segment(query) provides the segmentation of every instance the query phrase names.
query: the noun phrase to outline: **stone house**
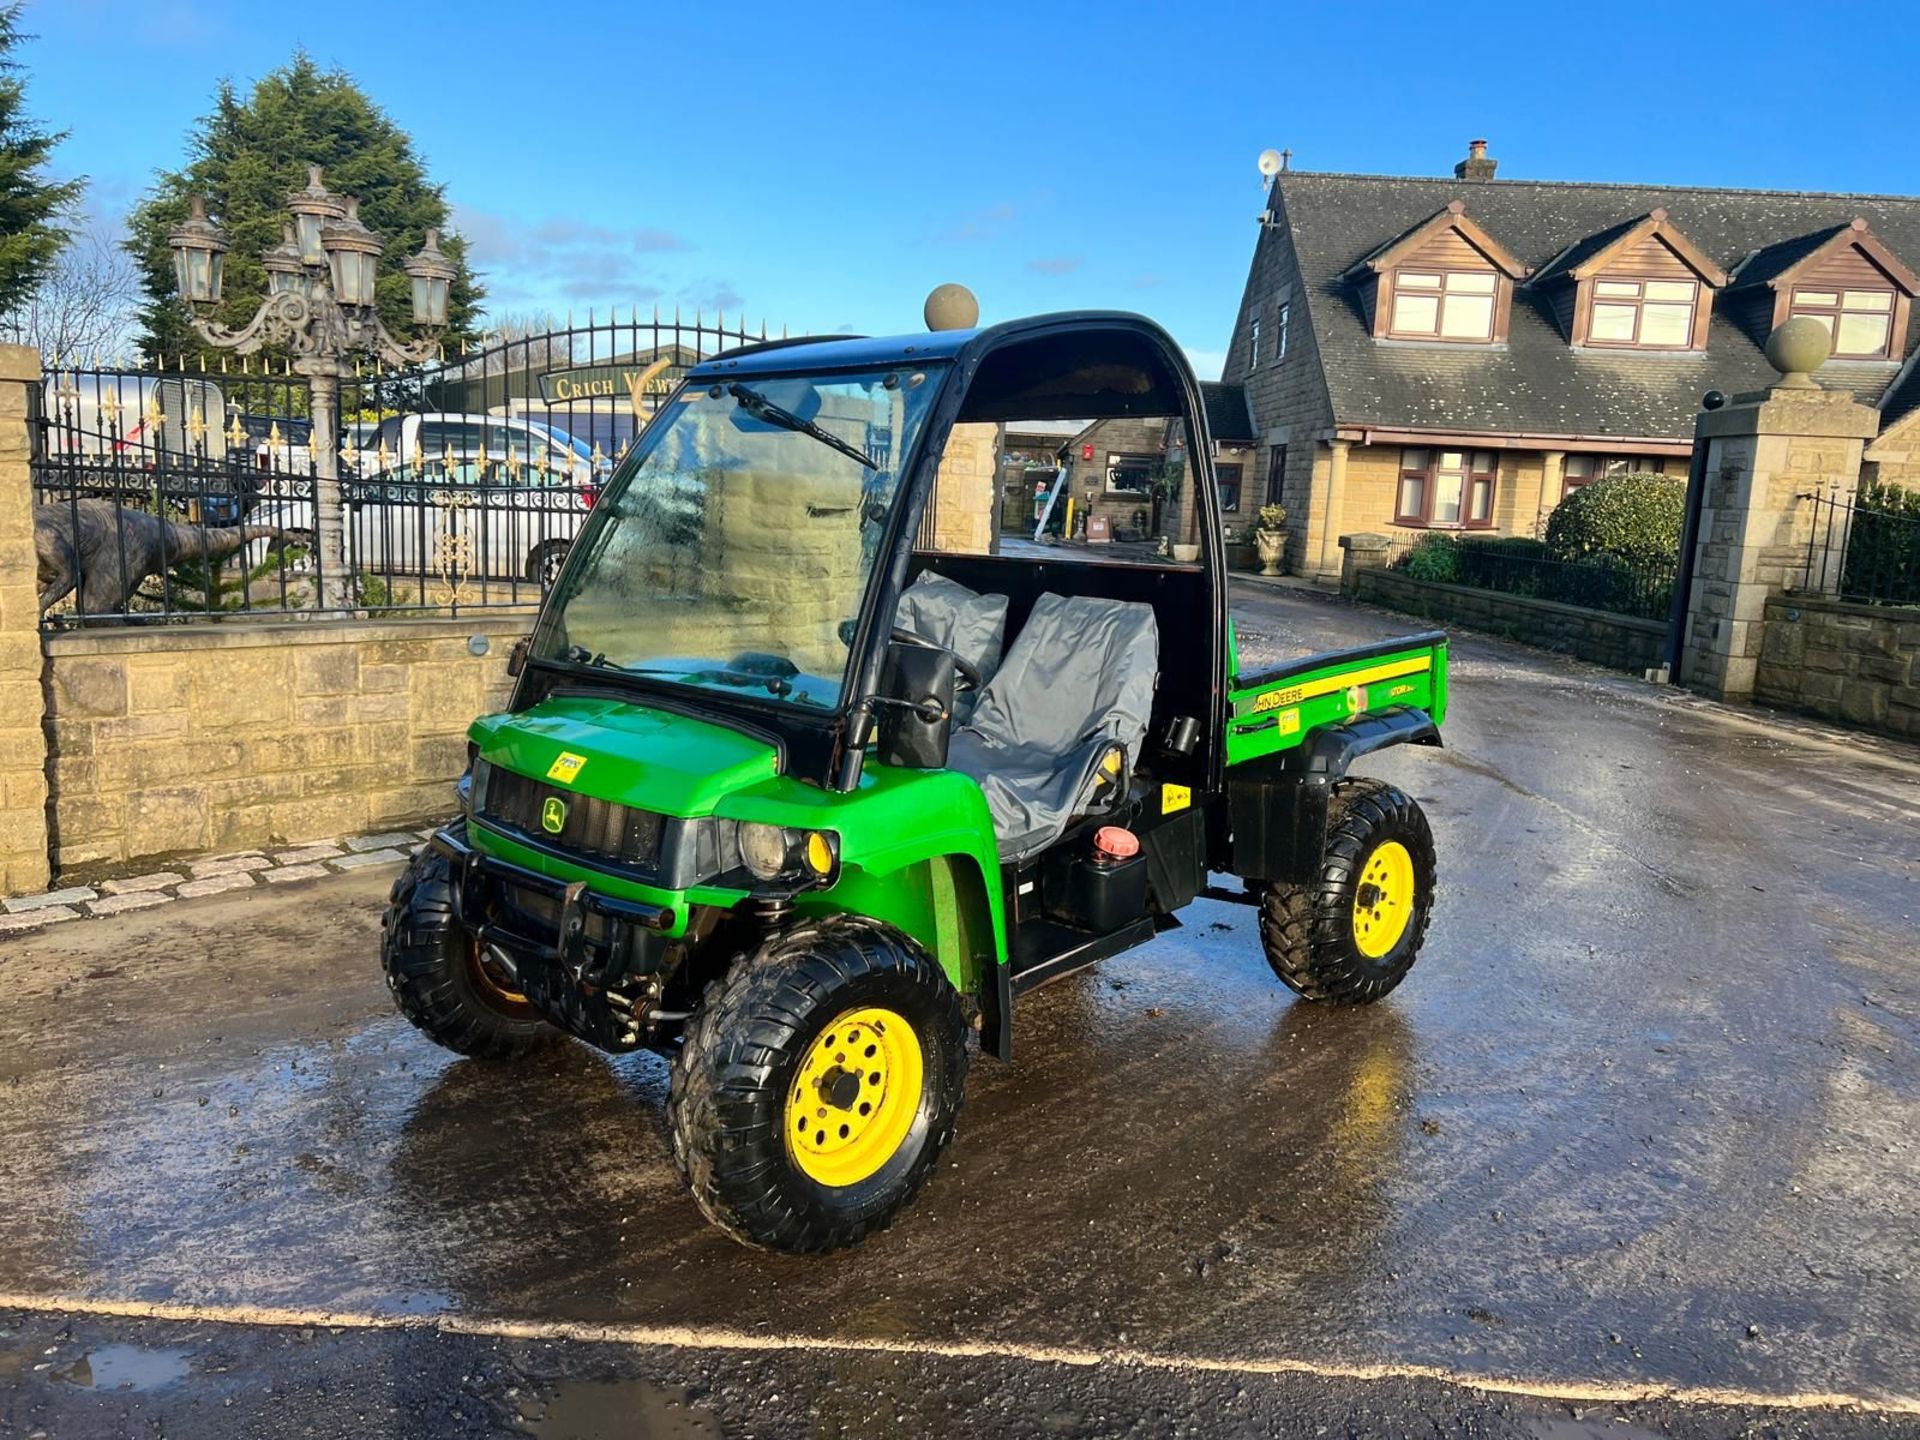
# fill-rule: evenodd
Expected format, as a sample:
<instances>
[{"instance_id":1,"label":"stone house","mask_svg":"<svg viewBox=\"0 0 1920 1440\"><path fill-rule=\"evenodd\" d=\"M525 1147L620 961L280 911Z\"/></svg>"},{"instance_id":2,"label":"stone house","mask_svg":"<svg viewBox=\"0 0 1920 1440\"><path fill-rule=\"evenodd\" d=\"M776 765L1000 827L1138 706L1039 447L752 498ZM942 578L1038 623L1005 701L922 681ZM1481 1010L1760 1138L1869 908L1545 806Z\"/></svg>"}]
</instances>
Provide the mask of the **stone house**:
<instances>
[{"instance_id":1,"label":"stone house","mask_svg":"<svg viewBox=\"0 0 1920 1440\"><path fill-rule=\"evenodd\" d=\"M1702 394L1756 390L1773 377L1762 350L1770 331L1791 316L1814 316L1834 335L1835 353L1819 378L1885 414L1883 474L1920 473L1920 433L1901 424L1920 404L1914 298L1920 291L1920 198L1503 180L1480 140L1448 179L1281 171L1272 185L1223 372L1226 385L1244 390L1254 437L1246 487L1289 508L1289 566L1317 577L1338 573L1340 534L1370 529L1410 538L1430 529L1531 536L1568 492L1598 477L1626 470L1684 471Z\"/></svg>"},{"instance_id":2,"label":"stone house","mask_svg":"<svg viewBox=\"0 0 1920 1440\"><path fill-rule=\"evenodd\" d=\"M1097 421L1077 432L1063 449L1077 513L1106 517L1114 535L1138 538L1163 535L1178 541L1193 538L1192 489L1182 485L1175 494L1155 493L1154 481L1166 464L1180 462L1187 451L1182 422L1161 417L1127 417ZM1232 532L1250 525L1261 500L1249 487L1254 433L1243 387L1203 381L1202 397L1206 410L1224 522Z\"/></svg>"}]
</instances>

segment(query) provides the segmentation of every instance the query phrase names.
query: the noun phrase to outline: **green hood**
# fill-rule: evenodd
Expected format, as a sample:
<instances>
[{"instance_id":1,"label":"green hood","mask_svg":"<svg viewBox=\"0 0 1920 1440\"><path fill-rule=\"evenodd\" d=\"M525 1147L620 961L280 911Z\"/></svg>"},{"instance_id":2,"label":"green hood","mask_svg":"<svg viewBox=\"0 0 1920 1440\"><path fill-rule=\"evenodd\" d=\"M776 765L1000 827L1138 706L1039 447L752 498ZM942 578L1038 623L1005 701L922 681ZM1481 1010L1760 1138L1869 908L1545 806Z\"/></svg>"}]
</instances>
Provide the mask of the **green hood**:
<instances>
[{"instance_id":1,"label":"green hood","mask_svg":"<svg viewBox=\"0 0 1920 1440\"><path fill-rule=\"evenodd\" d=\"M683 818L707 816L724 796L775 776L778 754L772 744L721 725L615 698L551 698L523 713L487 716L476 721L468 733L485 761L524 775L562 785L581 794Z\"/></svg>"}]
</instances>

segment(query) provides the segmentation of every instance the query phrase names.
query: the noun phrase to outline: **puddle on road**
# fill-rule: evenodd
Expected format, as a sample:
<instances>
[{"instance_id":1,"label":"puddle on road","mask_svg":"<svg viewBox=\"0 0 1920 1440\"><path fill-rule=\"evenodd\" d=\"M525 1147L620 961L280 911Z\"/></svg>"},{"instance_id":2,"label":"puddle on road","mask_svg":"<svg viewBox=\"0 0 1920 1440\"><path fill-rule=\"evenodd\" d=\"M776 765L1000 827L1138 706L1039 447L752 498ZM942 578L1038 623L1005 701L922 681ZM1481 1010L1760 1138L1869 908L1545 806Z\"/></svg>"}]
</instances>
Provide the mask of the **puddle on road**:
<instances>
[{"instance_id":1,"label":"puddle on road","mask_svg":"<svg viewBox=\"0 0 1920 1440\"><path fill-rule=\"evenodd\" d=\"M712 1412L694 1405L687 1387L658 1385L642 1379L588 1382L561 1382L546 1398L539 1416L523 1416L522 1423L537 1440L722 1440L724 1432Z\"/></svg>"},{"instance_id":2,"label":"puddle on road","mask_svg":"<svg viewBox=\"0 0 1920 1440\"><path fill-rule=\"evenodd\" d=\"M191 1370L186 1350L115 1344L100 1347L50 1371L50 1378L83 1388L140 1391L155 1390L185 1379Z\"/></svg>"},{"instance_id":3,"label":"puddle on road","mask_svg":"<svg viewBox=\"0 0 1920 1440\"><path fill-rule=\"evenodd\" d=\"M1585 1417L1527 1417L1524 1422L1536 1440L1668 1440L1662 1433L1631 1425L1610 1416L1594 1416Z\"/></svg>"}]
</instances>

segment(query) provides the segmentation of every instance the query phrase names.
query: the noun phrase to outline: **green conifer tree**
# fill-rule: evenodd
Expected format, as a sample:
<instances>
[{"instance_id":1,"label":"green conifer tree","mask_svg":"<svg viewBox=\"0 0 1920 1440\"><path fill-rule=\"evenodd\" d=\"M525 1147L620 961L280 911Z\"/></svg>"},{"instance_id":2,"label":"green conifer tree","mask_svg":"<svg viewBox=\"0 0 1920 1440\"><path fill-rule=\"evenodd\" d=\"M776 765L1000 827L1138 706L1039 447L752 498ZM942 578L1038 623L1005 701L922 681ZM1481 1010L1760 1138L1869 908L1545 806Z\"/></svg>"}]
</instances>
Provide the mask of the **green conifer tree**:
<instances>
[{"instance_id":1,"label":"green conifer tree","mask_svg":"<svg viewBox=\"0 0 1920 1440\"><path fill-rule=\"evenodd\" d=\"M360 199L360 219L386 241L378 292L378 309L389 331L403 338L411 333L410 288L399 263L419 249L427 228L441 230L441 250L460 267L449 296L449 339L469 337L480 292L467 268L463 241L448 232L449 209L441 187L431 182L407 135L342 71L323 71L303 52L261 79L245 97L223 82L213 107L189 136L189 161L183 170L160 173L148 196L129 217L129 247L141 269L145 295L143 348L149 356L193 356L200 348L176 296L167 232L186 217L188 196L202 194L229 241L223 299L214 318L235 328L249 322L266 290L262 253L281 242L287 196L306 185L308 165L321 164L328 189Z\"/></svg>"},{"instance_id":2,"label":"green conifer tree","mask_svg":"<svg viewBox=\"0 0 1920 1440\"><path fill-rule=\"evenodd\" d=\"M45 132L24 114L25 88L15 50L27 37L18 30L20 4L0 5L0 314L12 313L38 289L67 242L69 233L61 221L81 195L83 181L49 182L44 170L53 149L66 137L64 132Z\"/></svg>"}]
</instances>

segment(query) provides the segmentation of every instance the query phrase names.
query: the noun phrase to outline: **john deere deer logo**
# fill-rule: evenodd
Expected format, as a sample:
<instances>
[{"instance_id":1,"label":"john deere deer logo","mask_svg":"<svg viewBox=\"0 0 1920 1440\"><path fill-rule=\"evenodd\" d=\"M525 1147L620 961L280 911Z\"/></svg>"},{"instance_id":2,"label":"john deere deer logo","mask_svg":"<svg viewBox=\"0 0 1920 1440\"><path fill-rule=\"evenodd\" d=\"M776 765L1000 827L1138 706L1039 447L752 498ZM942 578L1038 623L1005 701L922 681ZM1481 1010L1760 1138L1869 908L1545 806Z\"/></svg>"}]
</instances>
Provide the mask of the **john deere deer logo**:
<instances>
[{"instance_id":1,"label":"john deere deer logo","mask_svg":"<svg viewBox=\"0 0 1920 1440\"><path fill-rule=\"evenodd\" d=\"M568 810L566 803L558 797L547 797L542 808L541 821L542 827L547 833L557 835L562 831L566 822Z\"/></svg>"}]
</instances>

